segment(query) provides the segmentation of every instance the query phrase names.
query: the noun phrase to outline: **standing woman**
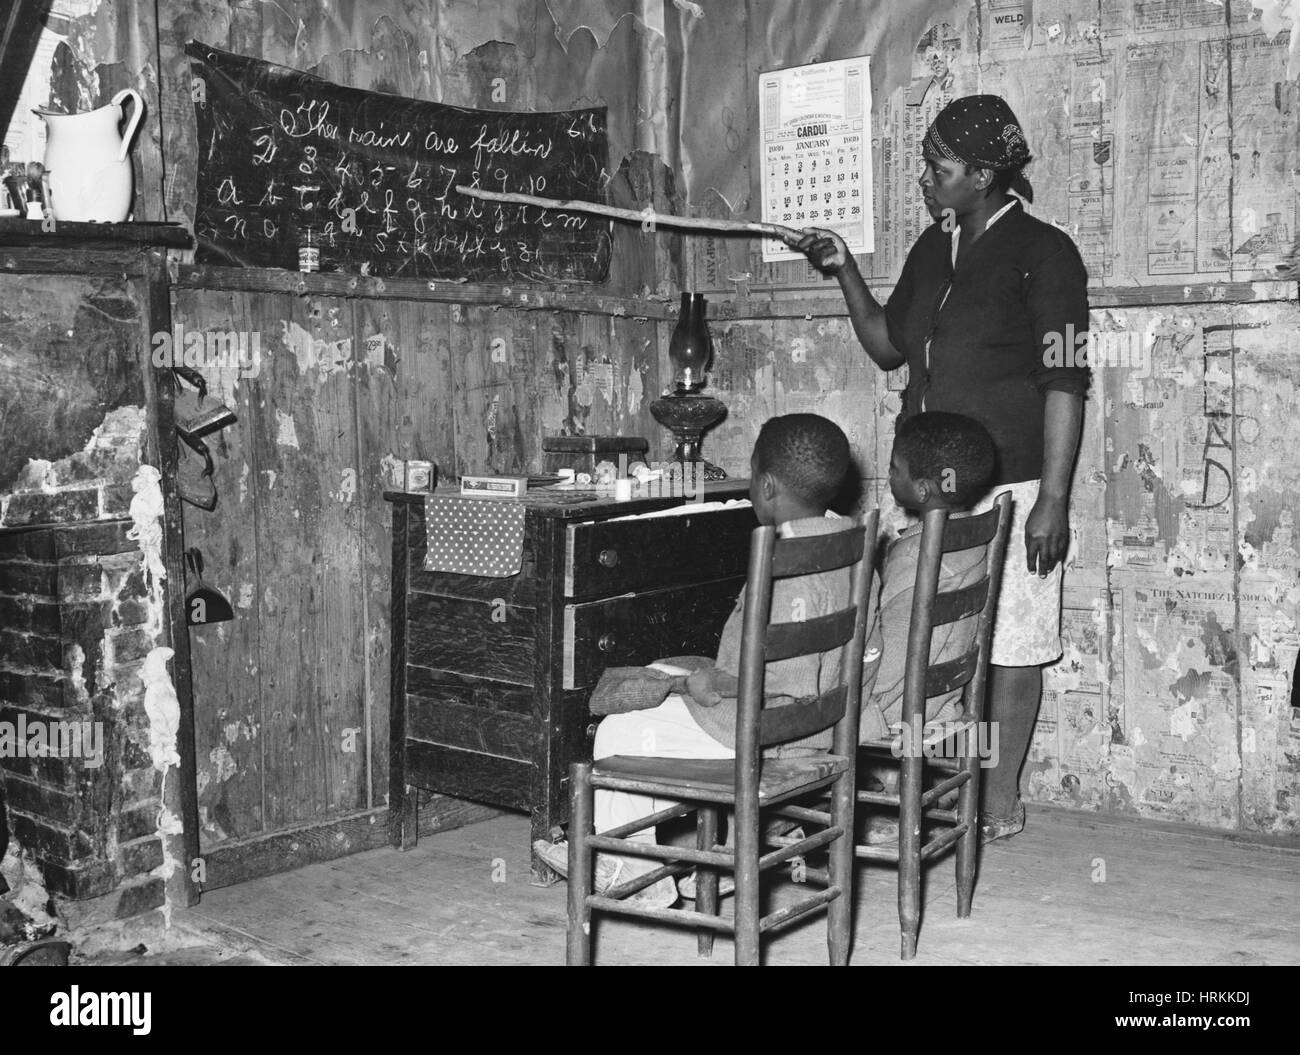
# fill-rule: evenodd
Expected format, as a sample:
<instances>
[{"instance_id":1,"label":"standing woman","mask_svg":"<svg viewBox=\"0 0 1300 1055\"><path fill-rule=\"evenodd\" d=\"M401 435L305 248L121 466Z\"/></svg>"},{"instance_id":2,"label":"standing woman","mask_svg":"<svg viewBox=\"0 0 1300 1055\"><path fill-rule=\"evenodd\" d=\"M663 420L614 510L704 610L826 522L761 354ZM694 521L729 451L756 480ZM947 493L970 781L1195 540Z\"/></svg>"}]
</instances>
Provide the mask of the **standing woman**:
<instances>
[{"instance_id":1,"label":"standing woman","mask_svg":"<svg viewBox=\"0 0 1300 1055\"><path fill-rule=\"evenodd\" d=\"M999 96L977 95L954 100L937 115L923 142L924 169L918 180L933 223L915 242L887 306L874 300L843 240L829 231L810 229L796 245L818 269L840 281L856 336L871 359L884 370L909 367L903 417L930 410L962 413L982 422L994 439L997 455L993 494L1012 491L1013 519L991 649L988 718L999 725L999 759L986 773L980 828L986 841L1015 834L1024 827L1024 808L1018 793L1018 777L1028 750L1042 694L1042 666L1060 657L1061 567L1069 543L1068 496L1089 375L1086 367L1059 364L1060 354L1048 358L1046 349L1076 348L1071 336L1088 331L1087 272L1076 246L1066 233L1025 213L1021 201L1032 202L1032 190L1022 171L1031 159L1023 132L1008 104Z\"/></svg>"}]
</instances>

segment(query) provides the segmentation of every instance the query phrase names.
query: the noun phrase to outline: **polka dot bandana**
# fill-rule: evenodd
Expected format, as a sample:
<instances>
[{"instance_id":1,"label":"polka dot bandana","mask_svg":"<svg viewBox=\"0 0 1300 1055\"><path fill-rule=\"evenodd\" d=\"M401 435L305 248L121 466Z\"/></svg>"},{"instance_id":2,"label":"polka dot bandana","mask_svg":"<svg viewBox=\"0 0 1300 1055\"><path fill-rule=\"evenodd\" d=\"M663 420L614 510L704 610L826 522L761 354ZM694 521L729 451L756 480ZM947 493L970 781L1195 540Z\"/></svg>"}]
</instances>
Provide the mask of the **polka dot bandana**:
<instances>
[{"instance_id":1,"label":"polka dot bandana","mask_svg":"<svg viewBox=\"0 0 1300 1055\"><path fill-rule=\"evenodd\" d=\"M521 502L506 499L427 495L425 501L427 536L427 551L424 566L425 570L490 577L506 577L518 574L521 570L526 510Z\"/></svg>"},{"instance_id":2,"label":"polka dot bandana","mask_svg":"<svg viewBox=\"0 0 1300 1055\"><path fill-rule=\"evenodd\" d=\"M938 114L926 134L924 145L952 162L998 171L1018 167L1029 159L1030 153L1022 128L1007 102L996 95L974 95L953 100Z\"/></svg>"}]
</instances>

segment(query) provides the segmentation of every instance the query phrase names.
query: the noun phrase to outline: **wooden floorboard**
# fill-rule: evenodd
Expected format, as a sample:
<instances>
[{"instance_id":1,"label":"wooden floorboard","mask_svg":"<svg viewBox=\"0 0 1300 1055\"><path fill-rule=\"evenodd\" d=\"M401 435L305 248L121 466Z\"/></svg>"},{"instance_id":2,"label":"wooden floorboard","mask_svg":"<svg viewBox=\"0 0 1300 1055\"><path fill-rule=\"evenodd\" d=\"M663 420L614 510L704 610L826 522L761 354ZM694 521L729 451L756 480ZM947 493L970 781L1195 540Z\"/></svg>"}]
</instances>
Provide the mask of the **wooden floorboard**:
<instances>
[{"instance_id":1,"label":"wooden floorboard","mask_svg":"<svg viewBox=\"0 0 1300 1055\"><path fill-rule=\"evenodd\" d=\"M1300 897L1300 852L1272 846L1257 847L1203 832L1157 831L1119 820L1085 821L1061 811L1033 809L1024 834L984 848L972 918L956 920L951 856L929 867L917 964L1300 964L1300 929L1294 907ZM532 885L527 847L528 821L517 814L422 838L410 852L382 848L205 893L199 906L176 914L183 926L270 962L333 964L563 964L566 887ZM607 918L599 924L597 960L604 964L727 965L733 956L730 940L719 936L712 962L696 959L692 932ZM895 872L872 863L857 871L854 965L899 963ZM825 964L825 919L816 916L770 939L766 960L772 964ZM776 905L798 893L788 881L772 895ZM1104 862L1105 882L1096 882L1098 862Z\"/></svg>"}]
</instances>

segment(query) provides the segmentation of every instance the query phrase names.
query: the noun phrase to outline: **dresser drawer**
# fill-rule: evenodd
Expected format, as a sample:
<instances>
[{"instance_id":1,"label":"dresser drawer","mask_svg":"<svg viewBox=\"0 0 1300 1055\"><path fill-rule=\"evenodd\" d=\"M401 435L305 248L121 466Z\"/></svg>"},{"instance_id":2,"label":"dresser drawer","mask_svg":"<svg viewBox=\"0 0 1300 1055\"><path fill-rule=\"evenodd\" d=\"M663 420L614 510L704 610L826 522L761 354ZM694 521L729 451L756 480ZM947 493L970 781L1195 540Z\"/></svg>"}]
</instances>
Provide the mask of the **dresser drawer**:
<instances>
[{"instance_id":1,"label":"dresser drawer","mask_svg":"<svg viewBox=\"0 0 1300 1055\"><path fill-rule=\"evenodd\" d=\"M564 689L593 688L605 667L641 665L673 655L715 655L724 624L734 608L744 581L744 575L687 586L655 590L587 603L566 605L564 617L563 660Z\"/></svg>"},{"instance_id":2,"label":"dresser drawer","mask_svg":"<svg viewBox=\"0 0 1300 1055\"><path fill-rule=\"evenodd\" d=\"M747 507L628 520L587 522L570 526L567 531L564 582L565 597L593 598L746 574L751 533L758 523L751 508Z\"/></svg>"}]
</instances>

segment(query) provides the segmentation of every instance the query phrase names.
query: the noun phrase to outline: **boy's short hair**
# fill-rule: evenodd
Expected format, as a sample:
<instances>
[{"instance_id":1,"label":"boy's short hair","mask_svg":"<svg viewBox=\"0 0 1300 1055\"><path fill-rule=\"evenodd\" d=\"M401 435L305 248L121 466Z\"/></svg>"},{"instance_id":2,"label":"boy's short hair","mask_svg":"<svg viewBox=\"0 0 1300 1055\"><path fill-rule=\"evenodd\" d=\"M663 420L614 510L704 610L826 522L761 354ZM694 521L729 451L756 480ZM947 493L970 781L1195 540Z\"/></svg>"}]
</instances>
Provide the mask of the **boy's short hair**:
<instances>
[{"instance_id":1,"label":"boy's short hair","mask_svg":"<svg viewBox=\"0 0 1300 1055\"><path fill-rule=\"evenodd\" d=\"M840 426L819 415L800 413L769 418L763 425L753 448L759 471L770 473L779 479L797 496L812 505L829 505L843 487L851 462L850 444Z\"/></svg>"},{"instance_id":2,"label":"boy's short hair","mask_svg":"<svg viewBox=\"0 0 1300 1055\"><path fill-rule=\"evenodd\" d=\"M928 479L939 483L940 492L951 507L966 509L987 490L993 474L996 456L994 444L988 430L977 421L964 415L938 411L922 413L909 417L898 426L894 442L894 453L906 461L908 470L913 479Z\"/></svg>"}]
</instances>

